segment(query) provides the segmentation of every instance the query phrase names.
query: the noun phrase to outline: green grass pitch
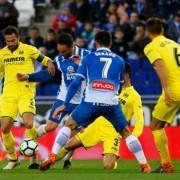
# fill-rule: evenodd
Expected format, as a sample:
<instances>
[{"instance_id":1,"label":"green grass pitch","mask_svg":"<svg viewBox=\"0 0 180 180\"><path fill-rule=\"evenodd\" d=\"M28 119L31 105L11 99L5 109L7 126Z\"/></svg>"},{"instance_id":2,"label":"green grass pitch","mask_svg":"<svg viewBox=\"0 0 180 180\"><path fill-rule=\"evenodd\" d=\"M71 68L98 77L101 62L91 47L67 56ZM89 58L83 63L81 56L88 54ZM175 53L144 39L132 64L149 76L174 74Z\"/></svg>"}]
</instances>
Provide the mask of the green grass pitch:
<instances>
[{"instance_id":1,"label":"green grass pitch","mask_svg":"<svg viewBox=\"0 0 180 180\"><path fill-rule=\"evenodd\" d=\"M43 172L42 172L38 170L29 170L27 169L28 163L27 161L22 161L20 166L19 166L14 169L9 171L7 169L6 171L2 170L2 167L8 162L2 161L0 164L0 180L55 180L110 180L132 180L130 179L137 180L158 180L160 179L165 180L169 179L170 180L174 179L175 180L179 180L180 178L180 161L174 161L175 172L172 174L143 174L139 172L139 168L136 161L131 160L119 160L118 163L118 168L115 170L104 170L102 166L102 161L100 160L74 160L76 161L72 161L73 165L72 169L68 170L62 170L62 162L57 162L50 170ZM158 161L150 161L150 165L154 168L158 166Z\"/></svg>"}]
</instances>

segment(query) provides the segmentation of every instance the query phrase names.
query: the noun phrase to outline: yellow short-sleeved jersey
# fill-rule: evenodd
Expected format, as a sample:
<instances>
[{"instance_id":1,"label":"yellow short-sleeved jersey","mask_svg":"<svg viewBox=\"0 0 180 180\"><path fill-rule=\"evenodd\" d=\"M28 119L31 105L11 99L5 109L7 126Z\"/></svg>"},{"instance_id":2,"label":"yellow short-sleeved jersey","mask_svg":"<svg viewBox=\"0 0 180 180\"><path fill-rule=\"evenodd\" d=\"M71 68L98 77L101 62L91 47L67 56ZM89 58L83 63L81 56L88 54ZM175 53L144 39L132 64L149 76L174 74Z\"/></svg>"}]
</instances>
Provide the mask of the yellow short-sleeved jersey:
<instances>
[{"instance_id":1,"label":"yellow short-sleeved jersey","mask_svg":"<svg viewBox=\"0 0 180 180\"><path fill-rule=\"evenodd\" d=\"M171 94L173 98L174 99L179 101L180 99L180 45L173 41L167 38L162 35L160 35L156 37L148 44L147 44L144 50L144 52L147 57L152 64L158 59L161 59L164 63L167 76L168 83Z\"/></svg>"},{"instance_id":2,"label":"yellow short-sleeved jersey","mask_svg":"<svg viewBox=\"0 0 180 180\"><path fill-rule=\"evenodd\" d=\"M27 82L28 81L22 82L18 81L16 77L17 73L33 73L34 71L34 64L35 60L39 60L41 61L43 65L47 65L47 61L50 59L47 57L43 57L37 49L38 48L33 47L33 46L21 43L20 43L18 47L15 51L11 52L8 48L7 46L0 50L0 70L4 75L5 79L4 83L3 94L6 94L14 96L16 95L16 92L26 93L26 86L33 94L35 91L35 85L36 84Z\"/></svg>"},{"instance_id":3,"label":"yellow short-sleeved jersey","mask_svg":"<svg viewBox=\"0 0 180 180\"><path fill-rule=\"evenodd\" d=\"M121 102L122 108L123 111L127 120L130 121L134 115L135 119L135 126L132 133L136 136L139 137L141 134L143 130L144 123L143 112L141 98L139 94L137 92L133 87L134 86L129 86L131 87L127 87L123 88L119 96Z\"/></svg>"}]
</instances>

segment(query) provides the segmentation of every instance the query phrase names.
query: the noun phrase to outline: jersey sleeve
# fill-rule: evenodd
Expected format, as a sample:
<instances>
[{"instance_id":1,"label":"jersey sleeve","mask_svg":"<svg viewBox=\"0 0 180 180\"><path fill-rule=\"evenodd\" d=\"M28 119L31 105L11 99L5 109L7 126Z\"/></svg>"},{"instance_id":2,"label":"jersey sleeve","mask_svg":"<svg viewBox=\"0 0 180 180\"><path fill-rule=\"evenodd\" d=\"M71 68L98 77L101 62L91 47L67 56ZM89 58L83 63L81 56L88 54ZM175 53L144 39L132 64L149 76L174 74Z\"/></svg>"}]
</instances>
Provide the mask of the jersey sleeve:
<instances>
[{"instance_id":1,"label":"jersey sleeve","mask_svg":"<svg viewBox=\"0 0 180 180\"><path fill-rule=\"evenodd\" d=\"M144 52L146 56L149 60L151 63L152 64L158 59L162 59L161 55L159 54L155 47L148 45L147 45L144 50Z\"/></svg>"},{"instance_id":2,"label":"jersey sleeve","mask_svg":"<svg viewBox=\"0 0 180 180\"><path fill-rule=\"evenodd\" d=\"M80 63L76 73L74 74L77 76L81 77L82 79L86 79L86 75L87 69L86 71L87 59L88 61L87 57L88 55L82 59L81 63Z\"/></svg>"},{"instance_id":3,"label":"jersey sleeve","mask_svg":"<svg viewBox=\"0 0 180 180\"><path fill-rule=\"evenodd\" d=\"M51 59L50 58L41 54L39 50L35 47L30 47L30 54L31 58L35 61L41 62L44 66L47 66L47 62Z\"/></svg>"},{"instance_id":4,"label":"jersey sleeve","mask_svg":"<svg viewBox=\"0 0 180 180\"><path fill-rule=\"evenodd\" d=\"M144 121L143 114L142 104L141 100L139 96L136 96L133 104L133 111L135 119L135 124L132 134L136 136L137 137L139 137L142 133L144 125Z\"/></svg>"},{"instance_id":5,"label":"jersey sleeve","mask_svg":"<svg viewBox=\"0 0 180 180\"><path fill-rule=\"evenodd\" d=\"M0 56L0 78L3 76L4 72L4 67Z\"/></svg>"}]
</instances>

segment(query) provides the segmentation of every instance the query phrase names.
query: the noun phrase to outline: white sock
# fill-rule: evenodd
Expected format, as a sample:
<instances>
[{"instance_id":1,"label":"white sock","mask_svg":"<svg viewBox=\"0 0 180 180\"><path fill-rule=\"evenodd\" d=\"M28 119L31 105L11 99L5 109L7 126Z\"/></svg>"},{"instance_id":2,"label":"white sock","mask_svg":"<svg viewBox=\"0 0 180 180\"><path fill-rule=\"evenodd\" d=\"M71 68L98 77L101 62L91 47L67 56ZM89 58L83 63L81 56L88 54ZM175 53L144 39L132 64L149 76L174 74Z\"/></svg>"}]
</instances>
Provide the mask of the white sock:
<instances>
[{"instance_id":1,"label":"white sock","mask_svg":"<svg viewBox=\"0 0 180 180\"><path fill-rule=\"evenodd\" d=\"M70 137L71 133L71 129L68 127L63 127L58 133L54 142L52 150L52 153L57 154L61 147L62 147L66 144Z\"/></svg>"},{"instance_id":2,"label":"white sock","mask_svg":"<svg viewBox=\"0 0 180 180\"><path fill-rule=\"evenodd\" d=\"M140 165L141 164L146 164L147 162L146 158L143 151L142 147L138 139L138 138L133 135L129 135L131 136L128 136L125 140L129 150L133 153Z\"/></svg>"},{"instance_id":3,"label":"white sock","mask_svg":"<svg viewBox=\"0 0 180 180\"><path fill-rule=\"evenodd\" d=\"M37 130L38 136L40 137L46 134L47 134L46 129L45 131L46 124L43 124L42 126L41 124Z\"/></svg>"}]
</instances>

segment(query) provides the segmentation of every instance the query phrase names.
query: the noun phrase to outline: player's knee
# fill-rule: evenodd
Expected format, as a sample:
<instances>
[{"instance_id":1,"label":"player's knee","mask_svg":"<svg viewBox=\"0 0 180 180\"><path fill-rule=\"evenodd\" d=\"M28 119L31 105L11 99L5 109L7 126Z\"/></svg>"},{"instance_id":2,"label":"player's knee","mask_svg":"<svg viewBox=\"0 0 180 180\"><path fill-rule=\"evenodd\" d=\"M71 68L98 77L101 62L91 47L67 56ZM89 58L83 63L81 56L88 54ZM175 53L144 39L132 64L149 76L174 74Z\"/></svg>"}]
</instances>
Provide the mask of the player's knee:
<instances>
[{"instance_id":1,"label":"player's knee","mask_svg":"<svg viewBox=\"0 0 180 180\"><path fill-rule=\"evenodd\" d=\"M29 121L30 122L26 121L24 124L24 126L26 129L30 129L33 128L33 122Z\"/></svg>"},{"instance_id":2,"label":"player's knee","mask_svg":"<svg viewBox=\"0 0 180 180\"><path fill-rule=\"evenodd\" d=\"M47 123L46 128L46 132L50 132L55 130L57 128L58 124L56 123Z\"/></svg>"},{"instance_id":3,"label":"player's knee","mask_svg":"<svg viewBox=\"0 0 180 180\"><path fill-rule=\"evenodd\" d=\"M70 119L69 119L65 122L65 126L66 126L72 129L72 130L76 128L76 122L74 120Z\"/></svg>"},{"instance_id":4,"label":"player's knee","mask_svg":"<svg viewBox=\"0 0 180 180\"><path fill-rule=\"evenodd\" d=\"M153 131L158 130L164 128L164 127L166 123L167 122L160 121L154 118L153 119L150 125L150 129Z\"/></svg>"}]
</instances>

